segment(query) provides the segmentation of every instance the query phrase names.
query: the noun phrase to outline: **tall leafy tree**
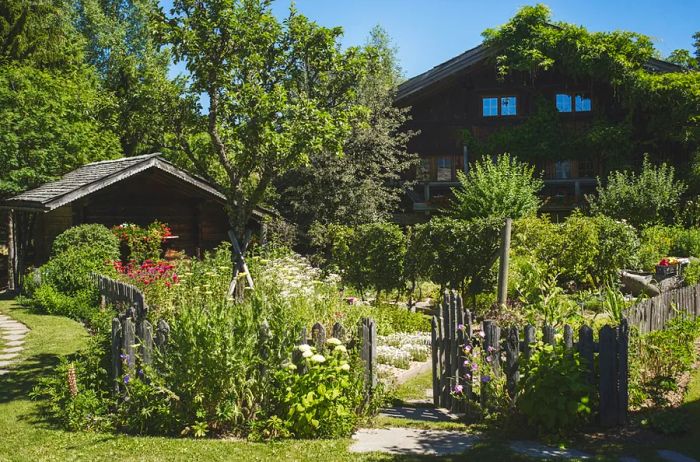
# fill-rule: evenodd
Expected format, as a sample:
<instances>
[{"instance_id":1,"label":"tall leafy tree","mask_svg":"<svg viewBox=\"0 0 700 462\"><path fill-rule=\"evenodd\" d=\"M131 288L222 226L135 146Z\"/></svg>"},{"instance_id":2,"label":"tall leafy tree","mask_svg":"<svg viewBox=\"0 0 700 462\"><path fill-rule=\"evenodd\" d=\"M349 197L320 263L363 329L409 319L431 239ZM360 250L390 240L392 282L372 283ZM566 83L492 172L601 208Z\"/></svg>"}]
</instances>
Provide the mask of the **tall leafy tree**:
<instances>
[{"instance_id":1,"label":"tall leafy tree","mask_svg":"<svg viewBox=\"0 0 700 462\"><path fill-rule=\"evenodd\" d=\"M166 145L166 139L174 128L173 119L180 115L177 108L185 89L185 78L169 79L168 72L172 58L170 50L161 44L157 18L160 11L156 0L78 0L78 28L87 39L86 50L86 60L97 69L103 89L113 95L115 103L112 113L124 155L129 156L162 150Z\"/></svg>"},{"instance_id":2,"label":"tall leafy tree","mask_svg":"<svg viewBox=\"0 0 700 462\"><path fill-rule=\"evenodd\" d=\"M209 99L207 126L217 165L225 176L220 186L227 196L230 221L235 235L234 248L245 234L246 228L255 208L265 199L273 181L291 169L307 163L312 155L323 152L339 154L355 119L367 113L354 99L354 84L364 70L365 55L354 47L341 52L339 42L342 29L320 27L292 9L287 19L280 23L272 13L269 0L175 0L169 19L170 37L176 57L185 61L192 78L193 91L205 93ZM245 268L238 250L237 269Z\"/></svg>"},{"instance_id":3,"label":"tall leafy tree","mask_svg":"<svg viewBox=\"0 0 700 462\"><path fill-rule=\"evenodd\" d=\"M293 170L281 182L280 206L285 216L299 225L302 231L306 231L315 223L324 225L331 223L358 224L386 220L396 208L410 182L402 180L402 173L415 166L418 160L417 155L407 152L406 145L413 133L400 130L408 118L408 108L396 108L393 104L396 89L402 78L402 74L396 58L396 51L385 31L379 27L374 27L364 48L369 58L367 72L363 79L357 82L357 102L369 109L369 123L362 121L353 126L351 135L343 144L343 156L337 156L323 151L311 157L311 162Z\"/></svg>"},{"instance_id":4,"label":"tall leafy tree","mask_svg":"<svg viewBox=\"0 0 700 462\"><path fill-rule=\"evenodd\" d=\"M23 0L12 0L3 3L0 9L0 166L0 198L9 196L51 180L87 162L118 156L120 149L112 132L110 120L105 115L112 103L111 97L103 94L92 68L84 64L84 41L73 25L74 13L71 4L62 0L41 0L34 2Z\"/></svg>"}]
</instances>

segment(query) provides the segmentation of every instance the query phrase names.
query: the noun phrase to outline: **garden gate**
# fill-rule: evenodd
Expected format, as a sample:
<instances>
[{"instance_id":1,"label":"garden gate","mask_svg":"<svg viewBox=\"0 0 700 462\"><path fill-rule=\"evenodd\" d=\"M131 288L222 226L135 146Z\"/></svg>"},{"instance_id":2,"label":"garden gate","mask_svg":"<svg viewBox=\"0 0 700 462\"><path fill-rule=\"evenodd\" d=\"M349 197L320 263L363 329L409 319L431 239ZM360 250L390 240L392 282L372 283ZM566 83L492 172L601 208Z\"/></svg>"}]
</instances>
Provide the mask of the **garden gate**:
<instances>
[{"instance_id":1,"label":"garden gate","mask_svg":"<svg viewBox=\"0 0 700 462\"><path fill-rule=\"evenodd\" d=\"M521 356L529 359L536 336L535 326L528 325L521 331L516 327L501 329L494 321L486 320L482 322L481 336L473 336L471 312L464 309L462 299L456 292L446 292L437 313L432 319L433 400L435 406L457 411L464 410L464 400L455 398L454 393L456 388L468 400L477 398L473 392L475 380L482 379L488 374L505 375L508 394L512 400L517 396ZM593 330L588 326L582 326L578 332L578 341L574 341L574 331L569 325L564 326L562 342L565 348L572 351L577 351L588 369L587 378L592 394L597 393L599 398L599 418L602 426L623 425L627 421L628 397L628 344L629 340L627 319L623 319L619 327L605 326L599 330L599 342L594 342ZM485 351L493 351L490 371L481 371L481 378L471 377L466 369L464 346L468 342L473 345L478 342ZM558 336L554 327L546 325L542 330L542 342L555 345ZM490 398L483 393L478 398L485 402ZM598 362L597 373L593 363L596 355Z\"/></svg>"}]
</instances>

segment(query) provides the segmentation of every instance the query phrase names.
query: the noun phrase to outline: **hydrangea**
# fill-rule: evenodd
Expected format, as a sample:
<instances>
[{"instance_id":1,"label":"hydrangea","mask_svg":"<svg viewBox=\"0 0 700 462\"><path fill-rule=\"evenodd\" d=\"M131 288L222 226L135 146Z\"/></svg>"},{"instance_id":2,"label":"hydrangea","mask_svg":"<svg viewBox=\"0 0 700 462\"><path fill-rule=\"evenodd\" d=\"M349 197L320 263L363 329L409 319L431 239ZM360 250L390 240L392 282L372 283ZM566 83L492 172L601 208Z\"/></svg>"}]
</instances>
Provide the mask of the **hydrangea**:
<instances>
[{"instance_id":1,"label":"hydrangea","mask_svg":"<svg viewBox=\"0 0 700 462\"><path fill-rule=\"evenodd\" d=\"M305 350L304 352L303 350L302 356L305 358L310 358L315 355L313 353L311 350Z\"/></svg>"},{"instance_id":2,"label":"hydrangea","mask_svg":"<svg viewBox=\"0 0 700 462\"><path fill-rule=\"evenodd\" d=\"M326 359L323 355L317 354L313 355L312 355L310 359L313 362L318 363L322 363L326 361Z\"/></svg>"},{"instance_id":3,"label":"hydrangea","mask_svg":"<svg viewBox=\"0 0 700 462\"><path fill-rule=\"evenodd\" d=\"M298 351L304 352L311 351L311 346L307 344L301 344L296 347Z\"/></svg>"},{"instance_id":4,"label":"hydrangea","mask_svg":"<svg viewBox=\"0 0 700 462\"><path fill-rule=\"evenodd\" d=\"M341 345L342 343L340 340L334 337L331 337L326 340L326 344L336 346Z\"/></svg>"},{"instance_id":5,"label":"hydrangea","mask_svg":"<svg viewBox=\"0 0 700 462\"><path fill-rule=\"evenodd\" d=\"M343 345L339 345L334 348L334 351L338 352L345 353L347 352L347 348Z\"/></svg>"},{"instance_id":6,"label":"hydrangea","mask_svg":"<svg viewBox=\"0 0 700 462\"><path fill-rule=\"evenodd\" d=\"M348 363L344 363L342 364L341 364L340 368L342 371L346 371L346 372L350 370L350 365Z\"/></svg>"}]
</instances>

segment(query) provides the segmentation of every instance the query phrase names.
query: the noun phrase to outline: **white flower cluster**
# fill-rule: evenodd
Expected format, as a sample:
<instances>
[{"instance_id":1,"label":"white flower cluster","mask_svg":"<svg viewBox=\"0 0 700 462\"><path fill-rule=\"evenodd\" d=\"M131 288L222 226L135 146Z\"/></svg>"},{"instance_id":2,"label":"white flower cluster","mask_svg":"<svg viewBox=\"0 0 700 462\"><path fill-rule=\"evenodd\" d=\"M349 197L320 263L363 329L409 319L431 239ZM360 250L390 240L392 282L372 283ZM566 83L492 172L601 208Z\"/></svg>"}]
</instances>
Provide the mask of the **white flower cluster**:
<instances>
[{"instance_id":1,"label":"white flower cluster","mask_svg":"<svg viewBox=\"0 0 700 462\"><path fill-rule=\"evenodd\" d=\"M319 283L320 274L320 270L312 266L307 259L297 254L292 254L287 256L271 260L264 261L260 278L277 284L281 289L281 295L286 297L307 296L312 296L315 292L315 285Z\"/></svg>"},{"instance_id":2,"label":"white flower cluster","mask_svg":"<svg viewBox=\"0 0 700 462\"><path fill-rule=\"evenodd\" d=\"M430 353L430 345L431 341L430 334L424 333L397 333L386 336L379 336L379 344L402 351L410 356L410 360L422 362L427 360Z\"/></svg>"},{"instance_id":3,"label":"white flower cluster","mask_svg":"<svg viewBox=\"0 0 700 462\"><path fill-rule=\"evenodd\" d=\"M411 360L412 358L409 352L398 348L386 345L377 345L377 363L388 365L402 369L409 369Z\"/></svg>"}]
</instances>

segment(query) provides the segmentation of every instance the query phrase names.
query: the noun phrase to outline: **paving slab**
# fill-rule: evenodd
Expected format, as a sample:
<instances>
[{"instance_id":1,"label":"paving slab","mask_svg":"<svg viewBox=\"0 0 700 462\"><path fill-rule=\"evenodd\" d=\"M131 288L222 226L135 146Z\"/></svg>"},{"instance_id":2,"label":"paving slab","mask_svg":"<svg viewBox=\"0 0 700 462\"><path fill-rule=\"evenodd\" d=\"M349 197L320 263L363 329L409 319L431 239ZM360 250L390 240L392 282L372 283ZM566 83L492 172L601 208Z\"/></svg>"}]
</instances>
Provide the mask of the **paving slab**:
<instances>
[{"instance_id":1,"label":"paving slab","mask_svg":"<svg viewBox=\"0 0 700 462\"><path fill-rule=\"evenodd\" d=\"M6 334L2 335L3 340L8 341L12 341L23 340L26 335L27 334L21 333L23 334Z\"/></svg>"},{"instance_id":2,"label":"paving slab","mask_svg":"<svg viewBox=\"0 0 700 462\"><path fill-rule=\"evenodd\" d=\"M19 353L8 353L6 354L0 354L0 360L10 360L15 358L19 356Z\"/></svg>"},{"instance_id":3,"label":"paving slab","mask_svg":"<svg viewBox=\"0 0 700 462\"><path fill-rule=\"evenodd\" d=\"M11 347L15 347L23 345L25 343L24 340L13 340L15 341L11 341L5 342L5 345Z\"/></svg>"},{"instance_id":4,"label":"paving slab","mask_svg":"<svg viewBox=\"0 0 700 462\"><path fill-rule=\"evenodd\" d=\"M3 368L8 366L16 362L17 361L7 360L0 360L0 368Z\"/></svg>"},{"instance_id":5,"label":"paving slab","mask_svg":"<svg viewBox=\"0 0 700 462\"><path fill-rule=\"evenodd\" d=\"M4 354L11 353L18 353L22 351L23 351L24 348L21 346L14 346L16 347L5 348L1 350L0 351L0 352Z\"/></svg>"},{"instance_id":6,"label":"paving slab","mask_svg":"<svg viewBox=\"0 0 700 462\"><path fill-rule=\"evenodd\" d=\"M698 462L697 459L693 458L677 452L669 450L657 450L657 455L664 460L670 462Z\"/></svg>"},{"instance_id":7,"label":"paving slab","mask_svg":"<svg viewBox=\"0 0 700 462\"><path fill-rule=\"evenodd\" d=\"M4 332L28 332L29 330L28 328L22 325L11 326L7 325L5 326L0 326L0 330Z\"/></svg>"},{"instance_id":8,"label":"paving slab","mask_svg":"<svg viewBox=\"0 0 700 462\"><path fill-rule=\"evenodd\" d=\"M427 422L449 422L457 420L458 416L452 414L446 409L438 409L430 407L413 407L406 406L383 409L380 413L380 415L386 417L409 419Z\"/></svg>"},{"instance_id":9,"label":"paving slab","mask_svg":"<svg viewBox=\"0 0 700 462\"><path fill-rule=\"evenodd\" d=\"M573 449L561 449L544 445L533 441L512 441L509 448L514 452L534 458L545 459L555 458L564 460L577 459L581 459L585 460L594 458L593 456L584 452Z\"/></svg>"},{"instance_id":10,"label":"paving slab","mask_svg":"<svg viewBox=\"0 0 700 462\"><path fill-rule=\"evenodd\" d=\"M393 454L414 455L436 455L459 454L471 448L479 440L478 436L456 431L423 430L408 428L385 428L383 429L360 429L351 437L354 441L349 450L353 452L380 452Z\"/></svg>"}]
</instances>

